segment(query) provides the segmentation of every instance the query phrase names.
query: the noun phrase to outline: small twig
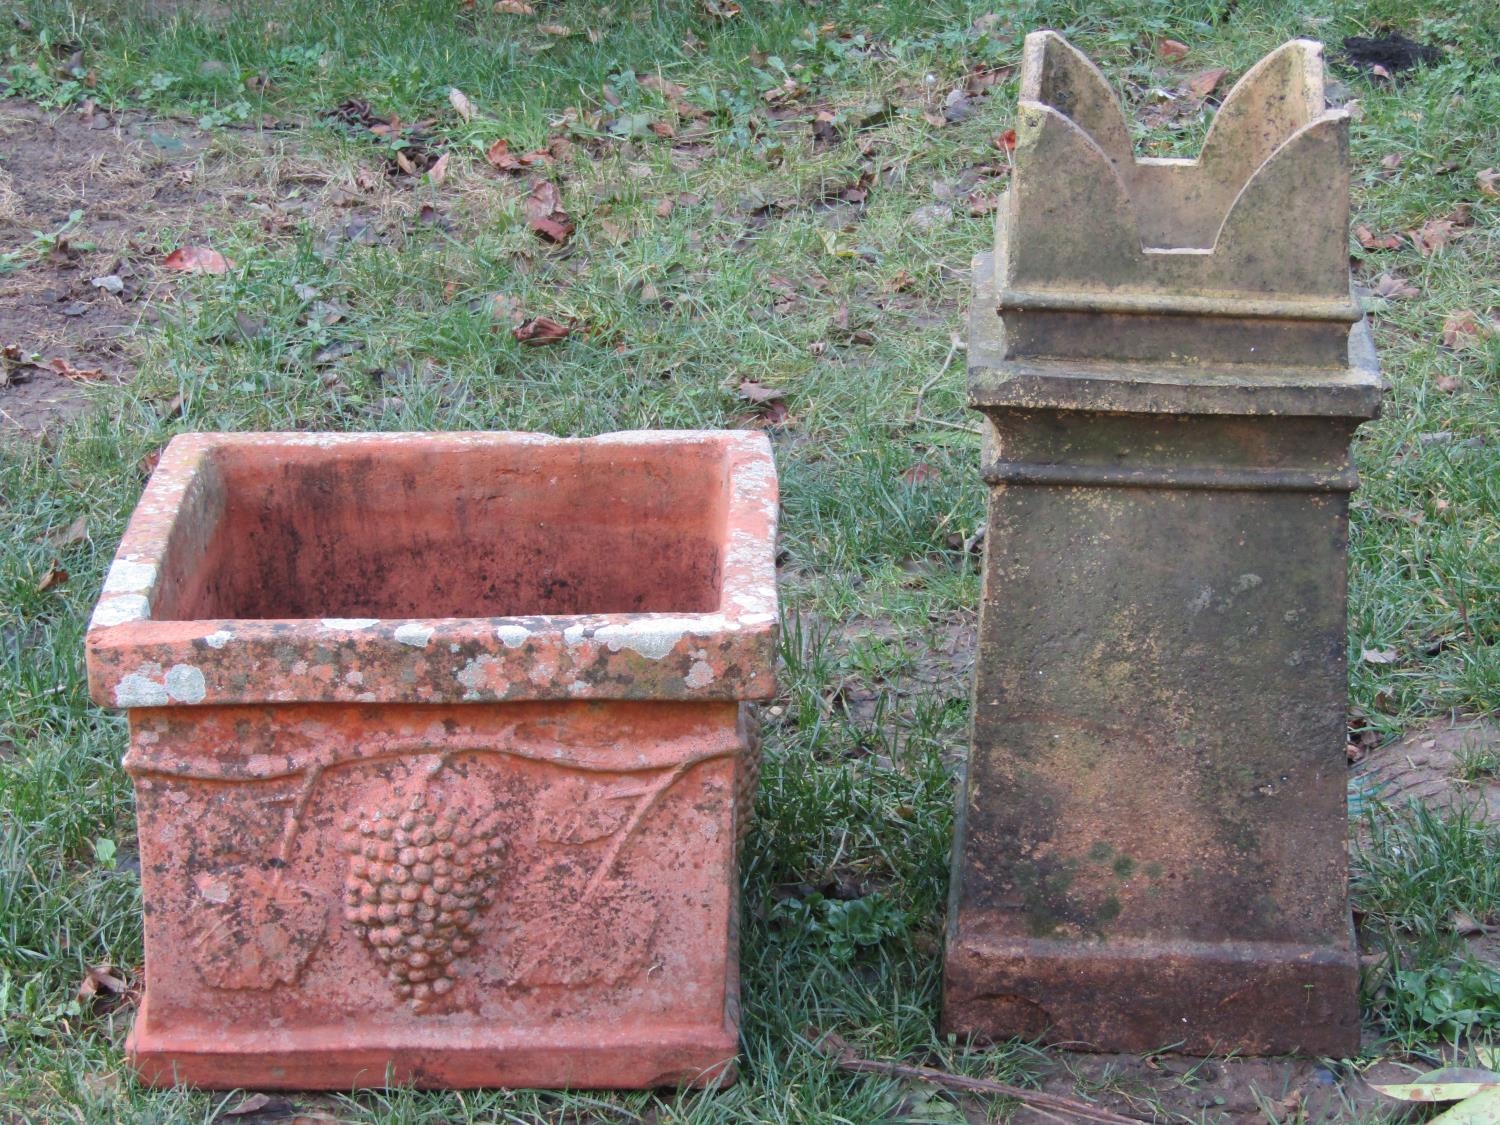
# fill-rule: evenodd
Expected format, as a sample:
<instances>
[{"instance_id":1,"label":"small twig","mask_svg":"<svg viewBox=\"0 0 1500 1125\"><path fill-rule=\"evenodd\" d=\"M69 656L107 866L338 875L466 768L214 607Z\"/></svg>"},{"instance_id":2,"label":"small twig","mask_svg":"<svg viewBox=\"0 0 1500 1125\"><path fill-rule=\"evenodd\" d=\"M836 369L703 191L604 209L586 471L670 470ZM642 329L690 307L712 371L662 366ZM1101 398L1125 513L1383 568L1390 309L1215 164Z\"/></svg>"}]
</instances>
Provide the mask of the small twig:
<instances>
[{"instance_id":1,"label":"small twig","mask_svg":"<svg viewBox=\"0 0 1500 1125\"><path fill-rule=\"evenodd\" d=\"M914 416L914 421L934 426L952 429L971 434L980 434L981 428L930 417L920 413Z\"/></svg>"},{"instance_id":2,"label":"small twig","mask_svg":"<svg viewBox=\"0 0 1500 1125\"><path fill-rule=\"evenodd\" d=\"M977 434L982 431L978 427L931 417L925 414L923 410L925 395L936 386L945 374L958 351L966 347L960 334L954 333L951 337L949 350L938 370L917 392L913 410L912 422L951 429L966 433Z\"/></svg>"},{"instance_id":3,"label":"small twig","mask_svg":"<svg viewBox=\"0 0 1500 1125\"><path fill-rule=\"evenodd\" d=\"M840 1036L830 1033L814 1041L816 1049L832 1058L841 1069L923 1081L956 1090L1009 1097L1045 1114L1050 1111L1067 1115L1068 1120L1093 1122L1102 1125L1142 1125L1141 1119L1122 1116L1090 1104L1040 1091L1023 1088L992 1080L967 1077L932 1068L862 1058L856 1055Z\"/></svg>"},{"instance_id":4,"label":"small twig","mask_svg":"<svg viewBox=\"0 0 1500 1125\"><path fill-rule=\"evenodd\" d=\"M956 353L965 346L962 339L958 333L952 333L950 340L950 348L938 370L917 392L914 407L914 412L917 417L921 416L925 395L936 386L939 381L943 378Z\"/></svg>"}]
</instances>

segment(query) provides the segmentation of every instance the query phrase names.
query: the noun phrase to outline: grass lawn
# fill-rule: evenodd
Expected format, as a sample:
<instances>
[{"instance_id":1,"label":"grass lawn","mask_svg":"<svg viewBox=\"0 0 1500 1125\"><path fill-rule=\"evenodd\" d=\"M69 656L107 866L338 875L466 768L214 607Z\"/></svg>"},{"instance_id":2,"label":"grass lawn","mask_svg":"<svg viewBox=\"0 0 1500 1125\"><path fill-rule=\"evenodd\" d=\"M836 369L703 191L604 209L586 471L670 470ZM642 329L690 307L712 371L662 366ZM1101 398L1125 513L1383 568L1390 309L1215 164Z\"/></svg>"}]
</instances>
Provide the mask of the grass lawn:
<instances>
[{"instance_id":1,"label":"grass lawn","mask_svg":"<svg viewBox=\"0 0 1500 1125\"><path fill-rule=\"evenodd\" d=\"M87 612L156 452L174 432L225 429L523 429L577 435L640 427L764 427L774 439L783 486L783 688L766 721L767 763L745 861L743 1078L732 1089L704 1094L369 1093L296 1102L313 1120L957 1122L1028 1118L1011 1103L839 1070L811 1046L812 1033L835 1031L861 1053L1073 1092L1151 1121L1407 1120L1358 1090L1357 1076L1373 1067L1464 1058L1500 1023L1500 949L1455 920L1500 925L1500 832L1451 807L1409 810L1375 785L1357 791L1367 820L1356 891L1370 963L1365 1054L1298 1070L1076 1060L1017 1042L987 1049L946 1041L934 1030L955 768L964 750L982 508L977 420L962 404L969 258L991 239L1023 34L1050 25L1094 57L1133 108L1144 152L1193 152L1219 95L1260 55L1295 35L1327 41L1340 96L1355 108L1353 269L1366 286L1390 390L1382 419L1360 431L1351 556L1351 726L1366 749L1500 709L1500 10L1491 0L842 2L466 3L455 0L8 1L0 6L0 385L0 497L9 527L0 556L0 1121L210 1121L243 1097L143 1091L129 1080L120 1051L143 958L123 720L87 701L80 650ZM1383 28L1438 47L1431 61L1389 77L1341 62L1340 42ZM1459 745L1447 786L1481 789L1500 773L1491 744ZM224 273L171 271L166 255L185 246L212 248L230 262ZM277 1100L227 1122L289 1118L292 1104ZM111 978L79 993L92 965Z\"/></svg>"}]
</instances>

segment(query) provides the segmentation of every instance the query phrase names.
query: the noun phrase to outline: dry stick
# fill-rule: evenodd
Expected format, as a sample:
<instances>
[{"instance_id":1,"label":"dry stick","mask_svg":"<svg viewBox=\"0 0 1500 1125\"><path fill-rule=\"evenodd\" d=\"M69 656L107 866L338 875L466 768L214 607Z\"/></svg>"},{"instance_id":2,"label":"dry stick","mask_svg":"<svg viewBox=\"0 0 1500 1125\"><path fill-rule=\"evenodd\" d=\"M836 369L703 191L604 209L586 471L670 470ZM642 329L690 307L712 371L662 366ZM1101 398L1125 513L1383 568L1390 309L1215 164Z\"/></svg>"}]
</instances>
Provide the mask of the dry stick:
<instances>
[{"instance_id":1,"label":"dry stick","mask_svg":"<svg viewBox=\"0 0 1500 1125\"><path fill-rule=\"evenodd\" d=\"M834 1055L836 1065L846 1070L919 1080L962 1091L1005 1096L1019 1101L1042 1112L1051 1111L1068 1114L1071 1120L1094 1122L1104 1125L1142 1125L1141 1119L1122 1116L1089 1104L1035 1090L1018 1087L992 1080L967 1077L936 1069L860 1058L846 1051Z\"/></svg>"},{"instance_id":2,"label":"dry stick","mask_svg":"<svg viewBox=\"0 0 1500 1125\"><path fill-rule=\"evenodd\" d=\"M914 406L913 421L935 426L953 429L969 433L981 433L978 427L931 417L924 414L923 409L925 395L937 385L951 364L956 353L965 346L961 337L955 332L951 338L950 348L943 362L935 375L918 390Z\"/></svg>"}]
</instances>

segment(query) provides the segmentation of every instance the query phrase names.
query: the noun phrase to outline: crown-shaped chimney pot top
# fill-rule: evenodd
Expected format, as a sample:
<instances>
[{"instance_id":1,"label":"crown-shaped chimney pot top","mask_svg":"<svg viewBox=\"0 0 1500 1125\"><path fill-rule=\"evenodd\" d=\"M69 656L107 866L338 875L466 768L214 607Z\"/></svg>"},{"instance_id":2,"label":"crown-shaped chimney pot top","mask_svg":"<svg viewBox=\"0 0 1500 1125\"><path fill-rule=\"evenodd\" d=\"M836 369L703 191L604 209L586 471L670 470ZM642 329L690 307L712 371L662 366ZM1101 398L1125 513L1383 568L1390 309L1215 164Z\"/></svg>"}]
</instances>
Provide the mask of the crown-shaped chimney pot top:
<instances>
[{"instance_id":1,"label":"crown-shaped chimney pot top","mask_svg":"<svg viewBox=\"0 0 1500 1125\"><path fill-rule=\"evenodd\" d=\"M1106 79L1090 61L1054 31L1028 35L1023 58L1013 181L998 231L1002 287L1018 289L1101 289L1167 296L1212 294L1306 299L1348 305L1347 242L1348 203L1347 112L1326 107L1321 45L1305 40L1290 41L1260 61L1229 92L1197 159L1136 158L1123 112Z\"/></svg>"}]
</instances>

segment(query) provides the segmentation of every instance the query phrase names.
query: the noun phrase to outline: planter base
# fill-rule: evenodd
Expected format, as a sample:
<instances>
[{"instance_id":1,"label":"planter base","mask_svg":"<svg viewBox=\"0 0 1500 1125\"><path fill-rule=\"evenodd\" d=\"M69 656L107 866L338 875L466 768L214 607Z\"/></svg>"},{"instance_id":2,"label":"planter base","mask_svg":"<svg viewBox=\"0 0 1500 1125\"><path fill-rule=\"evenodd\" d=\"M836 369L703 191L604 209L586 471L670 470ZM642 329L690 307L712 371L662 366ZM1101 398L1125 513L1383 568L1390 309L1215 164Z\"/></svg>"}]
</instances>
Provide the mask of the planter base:
<instances>
[{"instance_id":1,"label":"planter base","mask_svg":"<svg viewBox=\"0 0 1500 1125\"><path fill-rule=\"evenodd\" d=\"M419 1088L528 1087L581 1089L722 1086L734 1080L737 1033L732 1025L655 1029L645 1035L626 1028L612 1034L579 1032L572 1038L550 1031L544 1044L524 1030L492 1028L466 1035L461 1046L444 1036L410 1034L404 1037L370 1034L342 1024L283 1032L255 1029L195 1034L191 1029L156 1029L147 1002L142 1003L126 1052L144 1082L153 1086L189 1085L202 1088L343 1089L407 1085Z\"/></svg>"}]
</instances>

